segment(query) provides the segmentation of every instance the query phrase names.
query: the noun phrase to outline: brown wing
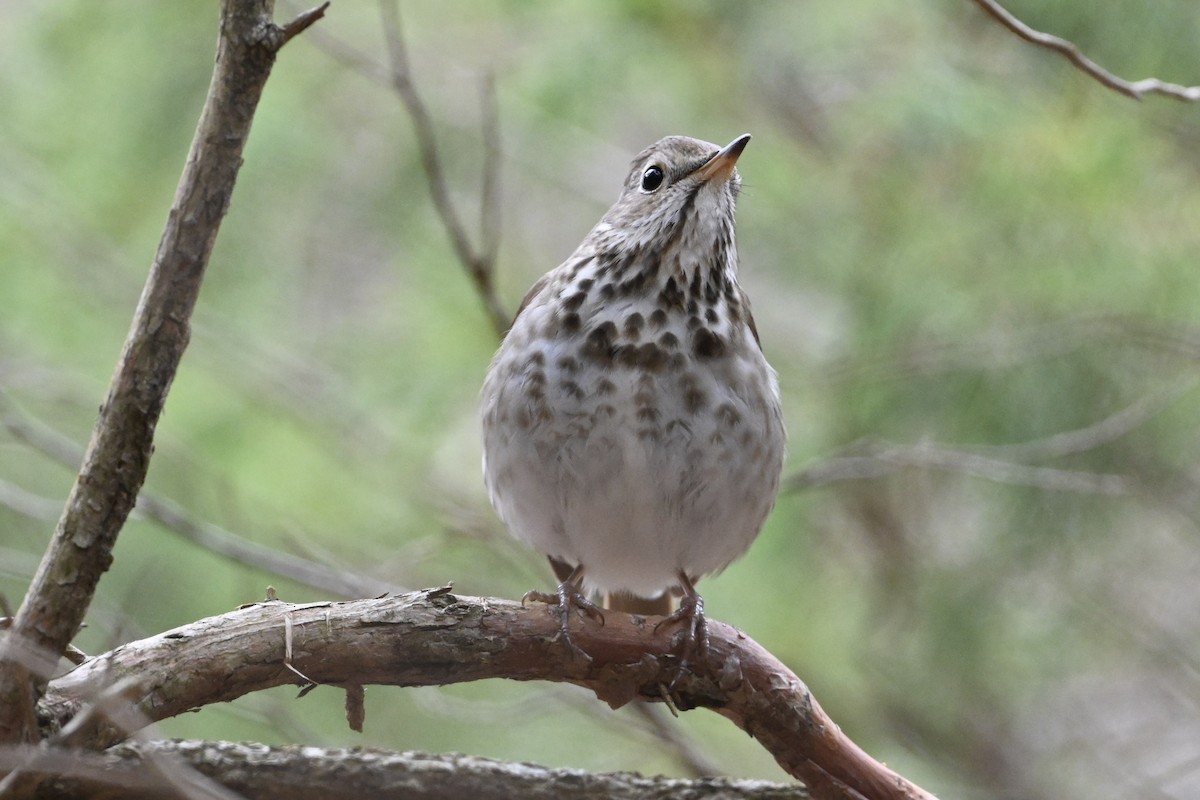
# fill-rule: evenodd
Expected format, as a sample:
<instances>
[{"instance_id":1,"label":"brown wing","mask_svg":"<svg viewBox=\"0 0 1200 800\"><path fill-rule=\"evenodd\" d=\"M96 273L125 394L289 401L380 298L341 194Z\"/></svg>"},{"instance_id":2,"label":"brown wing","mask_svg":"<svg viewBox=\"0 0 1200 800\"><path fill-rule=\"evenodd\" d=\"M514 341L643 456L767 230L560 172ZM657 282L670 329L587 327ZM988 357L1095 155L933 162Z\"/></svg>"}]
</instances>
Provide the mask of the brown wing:
<instances>
[{"instance_id":1,"label":"brown wing","mask_svg":"<svg viewBox=\"0 0 1200 800\"><path fill-rule=\"evenodd\" d=\"M746 321L756 343L762 351L761 343L751 310L749 299L744 290L741 294L741 304L744 310Z\"/></svg>"},{"instance_id":2,"label":"brown wing","mask_svg":"<svg viewBox=\"0 0 1200 800\"><path fill-rule=\"evenodd\" d=\"M516 320L537 295L543 290L550 281L553 271L543 275L534 283L523 299L513 319L513 324L515 324ZM512 324L509 325L511 330Z\"/></svg>"},{"instance_id":3,"label":"brown wing","mask_svg":"<svg viewBox=\"0 0 1200 800\"><path fill-rule=\"evenodd\" d=\"M577 251L572 257L538 279L532 286L523 299L513 319L513 324L539 293L545 289L554 279L558 275L565 271L573 279L580 268L595 256L590 252L582 255Z\"/></svg>"}]
</instances>

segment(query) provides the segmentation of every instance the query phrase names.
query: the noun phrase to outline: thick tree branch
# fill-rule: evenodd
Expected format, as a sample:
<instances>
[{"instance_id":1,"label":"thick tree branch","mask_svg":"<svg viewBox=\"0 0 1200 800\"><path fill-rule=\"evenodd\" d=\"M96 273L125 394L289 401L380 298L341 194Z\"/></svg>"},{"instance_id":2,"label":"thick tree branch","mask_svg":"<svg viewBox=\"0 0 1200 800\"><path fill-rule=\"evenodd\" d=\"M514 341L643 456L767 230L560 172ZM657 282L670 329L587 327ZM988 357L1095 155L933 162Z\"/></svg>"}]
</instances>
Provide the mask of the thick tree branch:
<instances>
[{"instance_id":1,"label":"thick tree branch","mask_svg":"<svg viewBox=\"0 0 1200 800\"><path fill-rule=\"evenodd\" d=\"M332 796L370 800L396 797L400 788L407 800L446 800L451 797L478 800L639 800L649 797L687 797L696 800L805 800L809 795L801 786L722 778L691 780L641 777L627 773L591 774L569 769L550 769L526 763L515 764L459 754L437 755L355 749L323 749L310 746L269 746L243 743L190 741L157 741L118 745L102 754L77 751L30 752L29 748L0 753L0 770L10 761L38 760L53 774L64 777L48 785L60 800L110 797L115 787L126 800L157 800L178 784L145 769L151 758L188 766L249 800L326 800Z\"/></svg>"},{"instance_id":2,"label":"thick tree branch","mask_svg":"<svg viewBox=\"0 0 1200 800\"><path fill-rule=\"evenodd\" d=\"M710 620L708 650L679 674L671 631L638 617L608 611L605 626L583 621L573 624L574 640L592 659L580 659L558 640L558 620L545 606L459 596L444 588L373 600L293 605L276 601L251 605L218 617L202 620L99 656L52 682L39 710L51 727L72 718L107 684L129 678L139 681L138 711L154 721L273 686L302 683L297 671L319 684L440 685L491 678L561 681L586 687L614 708L634 700L662 702L669 696L678 709L709 707L758 739L786 771L804 782L814 797L917 798L932 797L866 755L829 719L801 680L756 643L732 627ZM122 730L99 719L76 739L90 746L107 746L123 738Z\"/></svg>"},{"instance_id":3,"label":"thick tree branch","mask_svg":"<svg viewBox=\"0 0 1200 800\"><path fill-rule=\"evenodd\" d=\"M1159 94L1187 102L1200 101L1200 86L1183 86L1153 78L1130 82L1111 73L1084 55L1074 43L1056 36L1035 30L1027 25L1004 8L995 0L974 0L983 10L1023 40L1061 55L1086 74L1110 89L1140 101L1146 94Z\"/></svg>"},{"instance_id":4,"label":"thick tree branch","mask_svg":"<svg viewBox=\"0 0 1200 800\"><path fill-rule=\"evenodd\" d=\"M154 262L80 471L54 535L8 636L48 653L61 654L79 629L101 574L110 566L115 539L134 505L147 472L156 424L189 337L189 322L220 222L227 211L254 112L279 48L293 35L319 18L325 6L307 13L284 29L272 23L273 0L226 0L222 6L216 64L208 95ZM38 735L32 710L45 681L4 658L0 650L0 742L32 741Z\"/></svg>"}]
</instances>

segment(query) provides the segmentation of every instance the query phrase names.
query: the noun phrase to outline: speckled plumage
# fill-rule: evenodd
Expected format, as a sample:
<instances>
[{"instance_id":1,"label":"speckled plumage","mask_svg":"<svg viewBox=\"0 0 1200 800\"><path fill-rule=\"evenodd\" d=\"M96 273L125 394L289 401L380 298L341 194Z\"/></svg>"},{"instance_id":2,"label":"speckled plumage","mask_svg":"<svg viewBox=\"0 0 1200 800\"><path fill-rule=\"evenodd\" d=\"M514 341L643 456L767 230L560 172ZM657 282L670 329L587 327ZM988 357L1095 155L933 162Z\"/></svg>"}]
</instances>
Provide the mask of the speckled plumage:
<instances>
[{"instance_id":1,"label":"speckled plumage","mask_svg":"<svg viewBox=\"0 0 1200 800\"><path fill-rule=\"evenodd\" d=\"M785 441L776 376L761 352L746 296L738 284L733 210L740 181L733 166L749 138L741 137L724 150L707 142L676 136L661 140L635 157L621 196L568 259L535 283L492 363L483 388L484 473L492 503L513 534L550 558L581 568L582 589L654 597L683 583L723 569L749 547L773 505L782 467ZM662 183L649 192L643 187L654 182L653 166L661 170Z\"/></svg>"}]
</instances>

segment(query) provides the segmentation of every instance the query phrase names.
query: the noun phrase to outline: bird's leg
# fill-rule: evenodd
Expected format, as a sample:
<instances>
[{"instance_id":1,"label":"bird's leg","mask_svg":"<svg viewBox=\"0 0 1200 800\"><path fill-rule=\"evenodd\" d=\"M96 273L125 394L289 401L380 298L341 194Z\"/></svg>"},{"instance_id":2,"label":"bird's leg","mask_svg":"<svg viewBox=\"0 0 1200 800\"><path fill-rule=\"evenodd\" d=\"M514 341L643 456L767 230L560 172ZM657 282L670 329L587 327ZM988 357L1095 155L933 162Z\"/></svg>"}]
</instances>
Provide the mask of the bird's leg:
<instances>
[{"instance_id":1,"label":"bird's leg","mask_svg":"<svg viewBox=\"0 0 1200 800\"><path fill-rule=\"evenodd\" d=\"M702 654L707 650L707 628L702 598L696 590L691 579L685 572L679 571L678 576L683 593L679 608L656 624L655 630L666 624L683 623L682 638L677 654L679 658L678 671L669 688L673 688L685 670L692 655L698 651Z\"/></svg>"},{"instance_id":2,"label":"bird's leg","mask_svg":"<svg viewBox=\"0 0 1200 800\"><path fill-rule=\"evenodd\" d=\"M534 590L527 592L522 599L522 605L531 600L556 606L559 615L561 635L566 644L577 654L591 662L590 656L574 643L569 630L569 622L572 610L582 613L604 625L604 616L599 606L588 599L580 588L585 567L581 564L567 572L568 565L551 557L551 563L560 579L556 592L552 594Z\"/></svg>"}]
</instances>

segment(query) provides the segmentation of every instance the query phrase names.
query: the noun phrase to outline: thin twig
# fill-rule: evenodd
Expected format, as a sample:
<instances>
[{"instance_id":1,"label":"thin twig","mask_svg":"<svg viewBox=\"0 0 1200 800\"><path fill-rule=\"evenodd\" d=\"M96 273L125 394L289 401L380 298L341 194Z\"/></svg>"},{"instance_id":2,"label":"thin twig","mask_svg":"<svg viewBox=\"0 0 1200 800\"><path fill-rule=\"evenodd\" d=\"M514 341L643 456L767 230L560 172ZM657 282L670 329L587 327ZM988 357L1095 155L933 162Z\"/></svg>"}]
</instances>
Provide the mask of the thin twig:
<instances>
[{"instance_id":1,"label":"thin twig","mask_svg":"<svg viewBox=\"0 0 1200 800\"><path fill-rule=\"evenodd\" d=\"M73 645L68 645L63 655L65 659L76 666L80 665L90 658L85 652Z\"/></svg>"},{"instance_id":2,"label":"thin twig","mask_svg":"<svg viewBox=\"0 0 1200 800\"><path fill-rule=\"evenodd\" d=\"M906 468L929 469L966 474L985 479L1053 491L1067 491L1113 495L1131 494L1136 487L1126 476L1033 466L1025 464L1082 453L1112 442L1136 429L1195 387L1200 379L1190 376L1165 389L1145 395L1130 405L1092 425L1021 443L994 445L946 445L929 442L905 445L886 441L866 440L854 443L839 454L800 471L784 481L786 489L794 491L822 486L841 481L875 479Z\"/></svg>"},{"instance_id":3,"label":"thin twig","mask_svg":"<svg viewBox=\"0 0 1200 800\"><path fill-rule=\"evenodd\" d=\"M980 372L1009 369L1014 366L1059 358L1097 341L1102 337L1114 337L1111 320L1092 317L1037 324L1017 329L990 330L968 340L913 341L892 352L880 355L870 354L866 357L845 357L835 361L816 378L838 385L872 382L890 382L965 370Z\"/></svg>"},{"instance_id":4,"label":"thin twig","mask_svg":"<svg viewBox=\"0 0 1200 800\"><path fill-rule=\"evenodd\" d=\"M1032 363L1052 360L1089 347L1128 347L1154 353L1165 353L1193 361L1200 361L1200 329L1129 316L1109 314L1082 316L1010 330L987 331L972 339L913 343L883 356L859 360L847 358L837 361L814 378L836 384L895 381L959 371L981 372L1003 370Z\"/></svg>"},{"instance_id":5,"label":"thin twig","mask_svg":"<svg viewBox=\"0 0 1200 800\"><path fill-rule=\"evenodd\" d=\"M1186 102L1200 101L1200 86L1184 86L1151 78L1130 82L1111 73L1084 55L1074 43L1054 35L1034 30L1001 6L994 0L974 0L982 9L1019 37L1037 46L1059 53L1079 69L1103 85L1119 93L1140 101L1146 94L1159 94Z\"/></svg>"},{"instance_id":6,"label":"thin twig","mask_svg":"<svg viewBox=\"0 0 1200 800\"><path fill-rule=\"evenodd\" d=\"M931 443L903 445L885 441L870 441L857 444L850 454L833 457L794 474L784 482L785 490L796 491L842 481L875 479L903 469L917 468L965 474L997 482L1031 487L1051 491L1066 491L1107 495L1127 495L1134 491L1135 486L1129 478L1118 474L1096 473L1032 466L993 458L977 453Z\"/></svg>"},{"instance_id":7,"label":"thin twig","mask_svg":"<svg viewBox=\"0 0 1200 800\"><path fill-rule=\"evenodd\" d=\"M498 256L501 228L501 202L499 172L502 159L499 112L494 74L487 73L481 87L482 134L484 146L480 212L480 226L481 234L480 259L493 270Z\"/></svg>"},{"instance_id":8,"label":"thin twig","mask_svg":"<svg viewBox=\"0 0 1200 800\"><path fill-rule=\"evenodd\" d=\"M44 753L71 753L70 749L85 732L94 726L96 720L102 718L141 744L149 745L146 733L150 720L135 707L134 702L143 693L137 676L127 675L104 688L74 717L58 732L46 740ZM156 777L164 789L174 789L173 793L189 800L241 800L241 796L219 784L176 755L157 751L153 757L142 761L146 771ZM36 757L25 768L31 771L46 768ZM52 767L53 774L58 775L70 771Z\"/></svg>"},{"instance_id":9,"label":"thin twig","mask_svg":"<svg viewBox=\"0 0 1200 800\"><path fill-rule=\"evenodd\" d=\"M187 541L244 565L260 569L339 597L377 596L387 592L399 593L408 590L399 585L274 549L250 540L208 521L197 518L171 499L143 491L139 495L134 513L138 517L153 521ZM67 467L80 463L83 450L62 433L31 418L0 390L0 427L14 439ZM0 504L32 518L43 518L50 501L0 480Z\"/></svg>"},{"instance_id":10,"label":"thin twig","mask_svg":"<svg viewBox=\"0 0 1200 800\"><path fill-rule=\"evenodd\" d=\"M0 507L5 507L23 516L44 521L54 522L61 511L61 500L41 496L28 491L21 487L4 479L0 479Z\"/></svg>"},{"instance_id":11,"label":"thin twig","mask_svg":"<svg viewBox=\"0 0 1200 800\"><path fill-rule=\"evenodd\" d=\"M399 11L395 0L379 0L382 22L391 68L391 82L410 117L432 200L457 256L475 285L493 327L501 337L507 330L510 320L495 291L494 280L494 253L490 253L492 233L485 227L482 237L484 244L480 251L475 250L451 198L431 117L415 85L402 32ZM484 180L483 214L490 216L497 212L487 210L496 192L493 186L495 166L486 166ZM485 150L495 145L496 137L487 135L486 130L492 123L485 114L485 137L492 139L485 142ZM494 159L489 153L487 163Z\"/></svg>"},{"instance_id":12,"label":"thin twig","mask_svg":"<svg viewBox=\"0 0 1200 800\"><path fill-rule=\"evenodd\" d=\"M677 725L670 724L671 720L667 719L659 709L646 703L637 703L632 706L632 711L644 720L648 732L652 734L655 741L663 745L674 754L677 761L695 778L705 778L719 775L720 771L698 744Z\"/></svg>"},{"instance_id":13,"label":"thin twig","mask_svg":"<svg viewBox=\"0 0 1200 800\"><path fill-rule=\"evenodd\" d=\"M282 27L282 45L286 43L307 29L323 17L330 4L328 0L320 5L298 15L290 22Z\"/></svg>"},{"instance_id":14,"label":"thin twig","mask_svg":"<svg viewBox=\"0 0 1200 800\"><path fill-rule=\"evenodd\" d=\"M170 500L145 493L138 500L137 511L184 538L210 551L246 565L256 567L339 597L377 596L384 593L406 591L399 585L321 563L290 553L283 552L244 538L210 522L197 519Z\"/></svg>"},{"instance_id":15,"label":"thin twig","mask_svg":"<svg viewBox=\"0 0 1200 800\"><path fill-rule=\"evenodd\" d=\"M1044 438L1012 444L966 446L960 449L981 454L1022 462L1040 461L1072 455L1095 449L1118 439L1139 427L1196 387L1200 378L1190 376L1160 391L1147 394L1126 407L1094 424L1079 429L1061 432Z\"/></svg>"},{"instance_id":16,"label":"thin twig","mask_svg":"<svg viewBox=\"0 0 1200 800\"><path fill-rule=\"evenodd\" d=\"M481 89L483 160L480 213L480 244L477 251L452 200L430 114L414 83L398 12L393 0L382 0L380 5L391 68L382 67L368 55L325 31L315 30L309 40L333 59L373 81L389 85L397 92L411 119L432 201L457 257L467 272L480 296L490 323L500 337L507 331L511 317L496 293L494 278L500 239L502 202L499 177L501 158L500 130L494 75L486 74Z\"/></svg>"},{"instance_id":17,"label":"thin twig","mask_svg":"<svg viewBox=\"0 0 1200 800\"><path fill-rule=\"evenodd\" d=\"M330 33L327 29L318 27L313 29L304 40L314 46L334 61L375 83L385 87L390 87L392 82L390 71L367 53L355 47L346 41Z\"/></svg>"}]
</instances>

